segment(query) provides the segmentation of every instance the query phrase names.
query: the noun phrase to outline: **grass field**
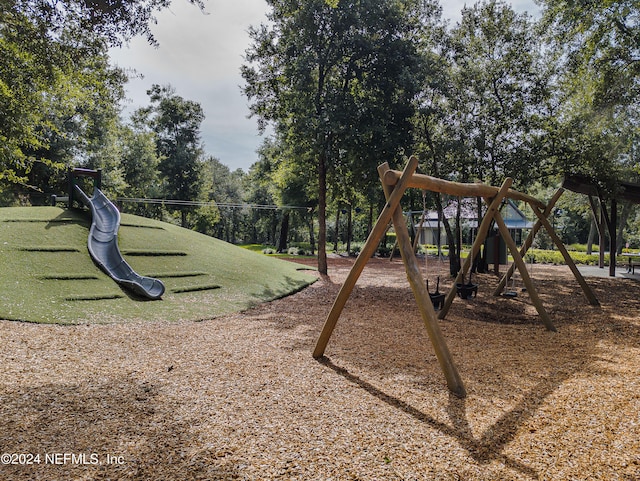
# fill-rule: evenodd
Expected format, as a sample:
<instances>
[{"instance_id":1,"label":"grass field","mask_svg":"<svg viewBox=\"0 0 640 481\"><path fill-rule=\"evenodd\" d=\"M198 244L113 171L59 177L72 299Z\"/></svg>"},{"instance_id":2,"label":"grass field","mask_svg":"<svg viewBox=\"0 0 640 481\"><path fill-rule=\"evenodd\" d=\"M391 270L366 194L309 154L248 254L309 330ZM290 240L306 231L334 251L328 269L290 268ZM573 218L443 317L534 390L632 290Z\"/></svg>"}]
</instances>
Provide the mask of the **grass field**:
<instances>
[{"instance_id":1,"label":"grass field","mask_svg":"<svg viewBox=\"0 0 640 481\"><path fill-rule=\"evenodd\" d=\"M118 237L120 249L126 261L141 275L161 278L167 289L161 301L147 301L132 297L95 266L90 257L86 246L90 219L89 212L51 207L0 208L0 319L50 323L86 323L149 320L207 319L246 309L259 303L285 296L302 288L314 281L315 277L300 270L300 266L280 259L274 259L177 226L123 213Z\"/></svg>"}]
</instances>

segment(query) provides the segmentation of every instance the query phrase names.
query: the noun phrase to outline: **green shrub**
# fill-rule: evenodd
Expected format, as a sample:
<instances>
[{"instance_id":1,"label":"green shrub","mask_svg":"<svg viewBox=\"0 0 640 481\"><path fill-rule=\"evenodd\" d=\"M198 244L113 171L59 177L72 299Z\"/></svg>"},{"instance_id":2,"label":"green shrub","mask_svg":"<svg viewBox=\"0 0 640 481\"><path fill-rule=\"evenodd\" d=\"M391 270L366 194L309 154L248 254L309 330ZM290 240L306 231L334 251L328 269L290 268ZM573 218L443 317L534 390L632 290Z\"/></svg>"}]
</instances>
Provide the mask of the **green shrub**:
<instances>
[{"instance_id":1,"label":"green shrub","mask_svg":"<svg viewBox=\"0 0 640 481\"><path fill-rule=\"evenodd\" d=\"M556 250L531 249L526 254L527 261L542 264L564 265L565 263L564 258L560 252ZM575 263L581 265L597 265L599 261L599 255L593 255L595 254L588 255L584 252L570 251L569 254L574 262Z\"/></svg>"},{"instance_id":2,"label":"green shrub","mask_svg":"<svg viewBox=\"0 0 640 481\"><path fill-rule=\"evenodd\" d=\"M587 251L587 245L585 244L579 244L575 243L566 246L567 250L569 251L586 253ZM592 244L592 251L595 252L599 252L599 246L594 244L593 246Z\"/></svg>"}]
</instances>

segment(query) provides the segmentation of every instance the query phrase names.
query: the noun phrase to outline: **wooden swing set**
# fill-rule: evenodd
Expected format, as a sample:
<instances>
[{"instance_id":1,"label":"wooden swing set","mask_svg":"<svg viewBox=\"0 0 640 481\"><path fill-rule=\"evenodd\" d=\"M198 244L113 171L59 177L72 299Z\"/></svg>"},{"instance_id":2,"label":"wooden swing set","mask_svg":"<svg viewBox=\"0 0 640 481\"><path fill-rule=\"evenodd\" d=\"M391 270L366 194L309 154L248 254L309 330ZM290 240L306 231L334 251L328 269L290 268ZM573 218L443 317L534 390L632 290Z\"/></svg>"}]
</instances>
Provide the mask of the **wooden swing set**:
<instances>
[{"instance_id":1,"label":"wooden swing set","mask_svg":"<svg viewBox=\"0 0 640 481\"><path fill-rule=\"evenodd\" d=\"M380 165L378 171L387 202L339 292L329 313L313 353L314 359L322 357L340 315L355 285L367 262L374 254L390 222L394 225L398 245L407 276L428 334L450 391L460 398L466 397L466 391L438 324L438 318L444 319L447 314L456 295L456 284L462 283L472 261L480 251L480 247L493 220L497 226L514 260L507 272L501 279L493 295L499 296L517 267L532 302L546 328L551 331L556 330L533 284L523 259L539 230L544 227L573 273L589 303L597 307L599 302L570 257L562 242L547 219L564 189L559 189L547 205L531 196L511 189L512 179L507 177L500 188L480 183L457 183L415 173L418 165L418 158L412 155L403 172L390 169L387 163ZM400 201L407 188L415 188L457 196L482 197L488 207L479 227L472 248L446 297L441 310L436 314L418 264L400 204ZM538 219L519 251L500 213L499 209L504 197L526 202L530 206Z\"/></svg>"}]
</instances>

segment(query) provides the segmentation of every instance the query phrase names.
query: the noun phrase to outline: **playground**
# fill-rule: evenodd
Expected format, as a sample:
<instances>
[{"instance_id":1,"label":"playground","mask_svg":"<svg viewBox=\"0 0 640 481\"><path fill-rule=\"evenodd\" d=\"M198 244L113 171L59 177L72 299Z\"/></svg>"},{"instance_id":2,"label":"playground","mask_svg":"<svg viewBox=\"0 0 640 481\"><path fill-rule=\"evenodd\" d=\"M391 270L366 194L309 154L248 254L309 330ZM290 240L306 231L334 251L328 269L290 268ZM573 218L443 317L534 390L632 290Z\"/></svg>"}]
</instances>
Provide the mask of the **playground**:
<instances>
[{"instance_id":1,"label":"playground","mask_svg":"<svg viewBox=\"0 0 640 481\"><path fill-rule=\"evenodd\" d=\"M97 453L103 462L108 453L123 462L112 465L0 465L0 477L7 479L252 479L469 479L473 480L598 479L636 480L640 475L640 301L636 279L587 278L602 305L588 305L567 266L536 266L532 277L558 332L546 331L525 293L512 300L491 295L497 278L491 274L478 275L479 292L475 300L456 300L440 327L467 387L464 400L448 392L400 260L372 259L366 266L345 307L324 358L316 360L310 355L326 314L353 265L353 258L330 258L330 278L322 278L301 292L245 311L202 322L137 322L67 326L1 321L0 444L7 453ZM446 278L446 264L429 258L435 276L439 272Z\"/></svg>"},{"instance_id":2,"label":"playground","mask_svg":"<svg viewBox=\"0 0 640 481\"><path fill-rule=\"evenodd\" d=\"M332 256L329 277L304 273L315 260L298 258L297 264L263 256L198 235L186 239L184 230L120 215L98 190L83 202L91 206L92 220L59 208L3 210L3 263L15 273L4 277L4 308L17 317L0 321L0 438L2 479L224 480L229 479L441 479L445 480L640 479L640 275L603 276L600 267L579 272L546 217L562 189L546 204L510 189L510 178L499 188L477 184L459 184L413 174L418 160L412 157L402 173L379 167L387 202L358 258ZM435 257L416 257L398 204L406 187L477 193L485 198L488 210L479 226L479 240L495 220L515 262L500 272L466 275L480 242L476 240L456 279L450 278L448 263ZM545 228L568 263L564 266L527 265L523 259L534 233L518 249L506 230L498 205L505 196L529 201L539 220L532 229ZM401 260L370 257L390 221L394 224ZM93 264L76 244L87 235ZM95 303L84 321L78 303ZM425 281L441 290L436 304ZM132 253L152 259L135 263ZM136 305L138 314L122 317ZM122 285L121 295L111 281Z\"/></svg>"}]
</instances>

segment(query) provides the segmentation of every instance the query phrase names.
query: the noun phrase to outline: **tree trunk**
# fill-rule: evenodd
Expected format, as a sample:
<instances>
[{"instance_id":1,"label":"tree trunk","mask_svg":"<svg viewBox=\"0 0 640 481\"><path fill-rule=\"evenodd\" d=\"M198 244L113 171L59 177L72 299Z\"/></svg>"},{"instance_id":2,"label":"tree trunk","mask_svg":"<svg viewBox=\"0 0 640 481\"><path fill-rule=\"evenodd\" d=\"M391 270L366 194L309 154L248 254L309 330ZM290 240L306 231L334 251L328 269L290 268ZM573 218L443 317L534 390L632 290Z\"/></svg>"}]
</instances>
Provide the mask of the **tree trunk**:
<instances>
[{"instance_id":1,"label":"tree trunk","mask_svg":"<svg viewBox=\"0 0 640 481\"><path fill-rule=\"evenodd\" d=\"M282 219L279 239L277 249L277 253L284 253L287 249L287 243L289 227L290 211L286 209L283 213L283 217Z\"/></svg>"},{"instance_id":2,"label":"tree trunk","mask_svg":"<svg viewBox=\"0 0 640 481\"><path fill-rule=\"evenodd\" d=\"M326 199L327 193L326 176L327 178L326 165L326 150L324 150L320 156L318 164L318 218L319 222L318 245L318 270L321 275L327 275L328 273L326 246L326 242L327 238L326 233Z\"/></svg>"},{"instance_id":3,"label":"tree trunk","mask_svg":"<svg viewBox=\"0 0 640 481\"><path fill-rule=\"evenodd\" d=\"M436 201L438 217L437 230L437 238L436 242L437 246L437 256L440 261L443 257L442 251L442 247L441 238L442 240L441 232L443 221L443 215L441 203L440 198L440 194L436 192Z\"/></svg>"},{"instance_id":4,"label":"tree trunk","mask_svg":"<svg viewBox=\"0 0 640 481\"><path fill-rule=\"evenodd\" d=\"M610 257L609 274L611 277L615 277L616 264L617 228L617 201L614 197L611 201L611 209L609 223L609 239Z\"/></svg>"},{"instance_id":5,"label":"tree trunk","mask_svg":"<svg viewBox=\"0 0 640 481\"><path fill-rule=\"evenodd\" d=\"M309 235L311 251L311 255L315 254L316 247L315 243L314 226L314 219L313 212L309 212Z\"/></svg>"},{"instance_id":6,"label":"tree trunk","mask_svg":"<svg viewBox=\"0 0 640 481\"><path fill-rule=\"evenodd\" d=\"M338 207L336 210L335 230L334 247L334 252L338 252L339 240L339 230L340 214L341 210L338 205Z\"/></svg>"},{"instance_id":7,"label":"tree trunk","mask_svg":"<svg viewBox=\"0 0 640 481\"><path fill-rule=\"evenodd\" d=\"M487 264L486 259L483 252L479 252L473 260L472 272L485 273L487 270ZM479 227L482 221L483 216L482 209L482 197L477 197L477 221L476 236Z\"/></svg>"},{"instance_id":8,"label":"tree trunk","mask_svg":"<svg viewBox=\"0 0 640 481\"><path fill-rule=\"evenodd\" d=\"M627 222L632 210L632 206L630 202L625 202L623 206L622 212L619 220L618 225L617 243L616 250L617 254L622 254L623 245L624 239L623 240L624 229L626 226Z\"/></svg>"},{"instance_id":9,"label":"tree trunk","mask_svg":"<svg viewBox=\"0 0 640 481\"><path fill-rule=\"evenodd\" d=\"M271 245L275 245L276 243L276 239L278 222L278 218L277 211L274 210L272 215L271 222L271 229L269 233L270 238L269 240L269 244Z\"/></svg>"},{"instance_id":10,"label":"tree trunk","mask_svg":"<svg viewBox=\"0 0 640 481\"><path fill-rule=\"evenodd\" d=\"M593 244L597 231L595 220L592 217L591 221L589 233L587 243L586 254L591 256L593 248Z\"/></svg>"},{"instance_id":11,"label":"tree trunk","mask_svg":"<svg viewBox=\"0 0 640 481\"><path fill-rule=\"evenodd\" d=\"M455 254L455 247L456 243L454 235L448 220L444 215L441 199L439 193L436 197L436 207L438 211L438 215L444 225L447 237L447 241L449 246L449 255L450 271L452 276L456 276L460 268L460 260ZM438 237L438 244L440 244L440 240ZM438 236L440 236L440 232L438 232Z\"/></svg>"},{"instance_id":12,"label":"tree trunk","mask_svg":"<svg viewBox=\"0 0 640 481\"><path fill-rule=\"evenodd\" d=\"M183 228L187 228L188 227L187 222L187 213L185 209L183 209L185 208L181 209L181 225Z\"/></svg>"},{"instance_id":13,"label":"tree trunk","mask_svg":"<svg viewBox=\"0 0 640 481\"><path fill-rule=\"evenodd\" d=\"M461 267L461 253L462 239L461 216L461 200L459 197L457 202L456 219L456 232L455 255L455 261L453 265L456 269L456 272L451 271L451 275L457 275ZM451 247L450 250L451 253Z\"/></svg>"},{"instance_id":14,"label":"tree trunk","mask_svg":"<svg viewBox=\"0 0 640 481\"><path fill-rule=\"evenodd\" d=\"M347 252L347 256L351 254L351 249L352 227L352 209L351 204L348 209L347 235L347 244L346 248Z\"/></svg>"}]
</instances>

